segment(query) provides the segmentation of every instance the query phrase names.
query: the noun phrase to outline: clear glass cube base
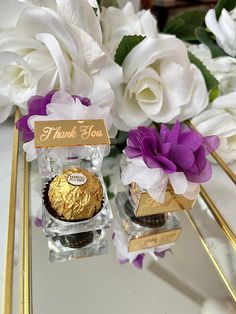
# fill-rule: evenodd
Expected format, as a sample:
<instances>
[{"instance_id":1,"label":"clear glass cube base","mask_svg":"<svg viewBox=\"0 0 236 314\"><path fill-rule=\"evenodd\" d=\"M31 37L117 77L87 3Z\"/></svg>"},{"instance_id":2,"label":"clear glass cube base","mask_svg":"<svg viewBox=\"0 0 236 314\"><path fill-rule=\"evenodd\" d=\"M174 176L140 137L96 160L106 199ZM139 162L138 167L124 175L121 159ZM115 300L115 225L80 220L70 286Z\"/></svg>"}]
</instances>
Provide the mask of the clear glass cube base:
<instances>
[{"instance_id":1,"label":"clear glass cube base","mask_svg":"<svg viewBox=\"0 0 236 314\"><path fill-rule=\"evenodd\" d=\"M47 237L59 236L62 235L78 233L106 228L111 227L112 219L113 218L109 200L107 195L106 188L103 178L101 173L97 174L102 184L103 188L103 201L101 210L94 216L92 218L80 221L72 222L64 221L54 217L49 212L43 204L43 208L42 217L43 222L44 232ZM48 181L45 181L46 185Z\"/></svg>"},{"instance_id":2,"label":"clear glass cube base","mask_svg":"<svg viewBox=\"0 0 236 314\"><path fill-rule=\"evenodd\" d=\"M158 226L155 221L160 216L154 215L145 217L147 224L144 226L138 223L134 222L130 216L126 213L134 213L135 207L131 203L127 192L119 192L116 197L115 200L117 210L116 212L118 221L122 228L126 239L126 243L128 247L129 252L154 247L158 247L165 244L174 243L177 239L179 235L181 230L179 222L176 216L172 213L168 213L160 214L162 218L162 225ZM163 216L164 218L164 224L163 221Z\"/></svg>"},{"instance_id":3,"label":"clear glass cube base","mask_svg":"<svg viewBox=\"0 0 236 314\"><path fill-rule=\"evenodd\" d=\"M48 239L48 246L50 250L49 255L49 262L53 263L58 262L62 262L88 257L106 254L108 253L108 246L106 234L105 230L98 230L92 231L93 237L93 241L86 245L78 248L69 247L67 243L69 242L65 243L65 238L59 236L53 237Z\"/></svg>"},{"instance_id":4,"label":"clear glass cube base","mask_svg":"<svg viewBox=\"0 0 236 314\"><path fill-rule=\"evenodd\" d=\"M70 167L76 167L83 168L89 170L93 172L97 172L101 170L104 153L106 150L105 144L100 146L85 146L63 147L59 148L55 147L51 148L37 148L37 155L39 172L44 178L61 173L65 168L65 166Z\"/></svg>"}]
</instances>

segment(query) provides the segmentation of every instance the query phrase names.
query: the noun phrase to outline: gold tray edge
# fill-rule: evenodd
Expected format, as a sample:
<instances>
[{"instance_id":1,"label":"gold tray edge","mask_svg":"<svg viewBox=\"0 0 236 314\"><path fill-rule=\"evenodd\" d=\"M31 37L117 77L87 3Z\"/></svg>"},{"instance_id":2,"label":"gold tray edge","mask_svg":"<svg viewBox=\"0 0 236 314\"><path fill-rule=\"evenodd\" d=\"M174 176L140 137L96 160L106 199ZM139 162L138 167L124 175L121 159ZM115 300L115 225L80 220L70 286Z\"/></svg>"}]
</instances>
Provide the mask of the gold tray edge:
<instances>
[{"instance_id":1,"label":"gold tray edge","mask_svg":"<svg viewBox=\"0 0 236 314\"><path fill-rule=\"evenodd\" d=\"M5 253L4 274L3 283L2 306L2 313L7 314L12 314L12 297L13 275L14 246L15 224L16 201L17 185L17 172L19 144L19 134L18 130L14 127L13 138L12 163L11 169L10 198L8 216L8 225L7 230L6 249ZM14 123L19 119L20 115L19 109L16 109L15 115L15 119Z\"/></svg>"},{"instance_id":2,"label":"gold tray edge","mask_svg":"<svg viewBox=\"0 0 236 314\"><path fill-rule=\"evenodd\" d=\"M223 270L221 268L218 263L216 259L211 252L208 247L199 229L195 223L193 219L188 211L185 211L185 213L194 229L198 235L202 244L208 255L210 259L214 265L224 283L231 295L235 303L236 303L236 291L231 285L224 274Z\"/></svg>"}]
</instances>

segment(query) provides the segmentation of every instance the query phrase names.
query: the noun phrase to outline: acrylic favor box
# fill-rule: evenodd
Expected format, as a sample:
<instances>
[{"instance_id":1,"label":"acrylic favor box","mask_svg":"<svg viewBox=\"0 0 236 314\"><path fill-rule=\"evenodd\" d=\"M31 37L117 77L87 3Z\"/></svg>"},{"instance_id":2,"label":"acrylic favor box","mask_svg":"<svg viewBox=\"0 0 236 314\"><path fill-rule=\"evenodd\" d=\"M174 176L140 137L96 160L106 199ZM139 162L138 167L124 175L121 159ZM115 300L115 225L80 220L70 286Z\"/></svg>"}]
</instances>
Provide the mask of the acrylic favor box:
<instances>
[{"instance_id":1,"label":"acrylic favor box","mask_svg":"<svg viewBox=\"0 0 236 314\"><path fill-rule=\"evenodd\" d=\"M101 171L104 153L109 144L109 140L105 125L103 120L87 120L83 121L75 120L59 120L57 121L37 121L35 124L35 143L37 154L39 169L42 179L42 196L43 204L42 208L43 228L48 241L50 252L49 258L50 262L63 261L78 258L102 254L107 253L107 243L105 229L111 227L112 214L106 190ZM93 129L93 133L84 131Z\"/></svg>"},{"instance_id":2,"label":"acrylic favor box","mask_svg":"<svg viewBox=\"0 0 236 314\"><path fill-rule=\"evenodd\" d=\"M131 201L130 203L130 198L127 192L119 192L116 197L115 201L116 205L118 221L120 226L124 233L128 250L128 252L141 251L150 248L158 247L167 244L172 244L176 242L181 232L180 224L177 218L174 214L170 212L159 214L152 215L148 215L140 217L135 216L135 207Z\"/></svg>"}]
</instances>

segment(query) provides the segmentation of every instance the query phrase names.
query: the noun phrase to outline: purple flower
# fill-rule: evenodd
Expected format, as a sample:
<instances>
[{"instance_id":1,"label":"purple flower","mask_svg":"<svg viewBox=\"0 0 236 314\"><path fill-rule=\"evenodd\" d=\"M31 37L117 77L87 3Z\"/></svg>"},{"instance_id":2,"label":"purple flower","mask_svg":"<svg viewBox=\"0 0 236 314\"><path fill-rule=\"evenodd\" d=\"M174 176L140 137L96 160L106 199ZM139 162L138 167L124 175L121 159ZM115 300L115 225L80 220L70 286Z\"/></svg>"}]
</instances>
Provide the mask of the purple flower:
<instances>
[{"instance_id":1,"label":"purple flower","mask_svg":"<svg viewBox=\"0 0 236 314\"><path fill-rule=\"evenodd\" d=\"M154 248L154 253L156 257L163 258L164 258L167 252L173 253L172 252L170 248L169 248L167 249L166 249L162 251L156 251Z\"/></svg>"},{"instance_id":2,"label":"purple flower","mask_svg":"<svg viewBox=\"0 0 236 314\"><path fill-rule=\"evenodd\" d=\"M140 253L142 254L138 254L137 256L133 261L134 266L139 269L142 269L143 265L143 262L145 255L144 253Z\"/></svg>"},{"instance_id":3,"label":"purple flower","mask_svg":"<svg viewBox=\"0 0 236 314\"><path fill-rule=\"evenodd\" d=\"M38 115L46 116L47 114L46 110L49 103L51 103L51 100L56 91L52 90L45 96L41 96L37 95L30 98L27 104L28 110L28 114L24 116L21 117L16 123L16 127L21 133L22 131L22 138L24 142L28 142L34 139L34 134L28 125L28 120L31 116ZM74 100L79 99L84 106L90 106L91 102L89 98L76 95L72 96Z\"/></svg>"},{"instance_id":4,"label":"purple flower","mask_svg":"<svg viewBox=\"0 0 236 314\"><path fill-rule=\"evenodd\" d=\"M180 122L178 120L170 130L165 124L161 124L160 133L154 128L148 127L139 127L136 129L129 131L128 138L128 144L125 149L125 153L129 159L141 157L145 163L150 168L161 168L165 173L170 174L176 172L183 172L185 175L188 181L199 183L205 182L209 180L211 176L211 165L205 157L219 146L219 138L216 136L211 136L203 137L197 132L185 126L181 128Z\"/></svg>"},{"instance_id":5,"label":"purple flower","mask_svg":"<svg viewBox=\"0 0 236 314\"><path fill-rule=\"evenodd\" d=\"M51 101L52 97L56 91L50 91L45 97L36 95L30 98L27 104L28 110L28 114L20 118L16 123L16 127L21 133L22 131L22 138L24 142L28 142L34 139L34 134L28 125L28 120L31 116L36 115L40 115L45 116L47 115L46 110L47 106Z\"/></svg>"},{"instance_id":6,"label":"purple flower","mask_svg":"<svg viewBox=\"0 0 236 314\"><path fill-rule=\"evenodd\" d=\"M38 217L36 217L34 221L36 227L42 227L43 225L42 219Z\"/></svg>"}]
</instances>

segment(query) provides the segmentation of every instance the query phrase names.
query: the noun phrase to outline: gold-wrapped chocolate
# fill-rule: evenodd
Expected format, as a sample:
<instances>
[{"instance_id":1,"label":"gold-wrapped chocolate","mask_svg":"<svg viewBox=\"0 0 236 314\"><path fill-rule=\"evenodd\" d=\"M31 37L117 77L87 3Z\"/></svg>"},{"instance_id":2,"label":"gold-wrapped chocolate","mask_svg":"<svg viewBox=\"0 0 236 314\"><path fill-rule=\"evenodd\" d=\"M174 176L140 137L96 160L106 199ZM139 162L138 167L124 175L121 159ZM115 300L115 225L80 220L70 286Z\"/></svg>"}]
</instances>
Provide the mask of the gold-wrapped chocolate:
<instances>
[{"instance_id":1,"label":"gold-wrapped chocolate","mask_svg":"<svg viewBox=\"0 0 236 314\"><path fill-rule=\"evenodd\" d=\"M69 221L92 218L101 208L103 199L103 190L102 185L100 181L95 174L92 173L87 170L78 168L71 168L66 170L61 174L54 178L49 187L48 196L49 202L51 207L60 218Z\"/></svg>"}]
</instances>

